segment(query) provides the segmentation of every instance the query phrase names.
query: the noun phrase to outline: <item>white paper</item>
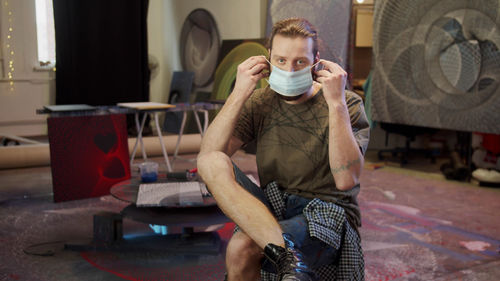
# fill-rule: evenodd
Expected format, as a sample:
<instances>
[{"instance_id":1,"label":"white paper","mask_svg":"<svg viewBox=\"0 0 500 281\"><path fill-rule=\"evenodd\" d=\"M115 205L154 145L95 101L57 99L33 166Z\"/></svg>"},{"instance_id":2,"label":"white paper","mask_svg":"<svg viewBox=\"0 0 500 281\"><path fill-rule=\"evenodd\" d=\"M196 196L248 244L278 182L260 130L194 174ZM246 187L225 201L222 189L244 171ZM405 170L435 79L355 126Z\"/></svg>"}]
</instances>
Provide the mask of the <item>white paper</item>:
<instances>
[{"instance_id":1,"label":"white paper","mask_svg":"<svg viewBox=\"0 0 500 281\"><path fill-rule=\"evenodd\" d=\"M140 185L136 205L145 207L156 206L180 206L199 205L203 204L201 186L199 182L194 181L192 182L174 182L162 183L142 184Z\"/></svg>"}]
</instances>

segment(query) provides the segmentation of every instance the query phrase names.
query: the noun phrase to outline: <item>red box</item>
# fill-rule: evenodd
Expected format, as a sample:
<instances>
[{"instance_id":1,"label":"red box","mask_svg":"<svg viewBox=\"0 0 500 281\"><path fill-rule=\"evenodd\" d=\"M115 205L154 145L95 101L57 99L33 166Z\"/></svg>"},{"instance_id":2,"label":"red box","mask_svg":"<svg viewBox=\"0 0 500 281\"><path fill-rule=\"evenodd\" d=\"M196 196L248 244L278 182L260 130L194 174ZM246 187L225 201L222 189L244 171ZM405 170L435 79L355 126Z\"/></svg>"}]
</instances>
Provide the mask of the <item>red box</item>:
<instances>
[{"instance_id":1,"label":"red box","mask_svg":"<svg viewBox=\"0 0 500 281\"><path fill-rule=\"evenodd\" d=\"M59 202L107 195L112 185L119 182L130 178L130 169L126 120L124 113L114 115L77 116L65 117L48 117L48 129L53 187L54 201Z\"/></svg>"}]
</instances>

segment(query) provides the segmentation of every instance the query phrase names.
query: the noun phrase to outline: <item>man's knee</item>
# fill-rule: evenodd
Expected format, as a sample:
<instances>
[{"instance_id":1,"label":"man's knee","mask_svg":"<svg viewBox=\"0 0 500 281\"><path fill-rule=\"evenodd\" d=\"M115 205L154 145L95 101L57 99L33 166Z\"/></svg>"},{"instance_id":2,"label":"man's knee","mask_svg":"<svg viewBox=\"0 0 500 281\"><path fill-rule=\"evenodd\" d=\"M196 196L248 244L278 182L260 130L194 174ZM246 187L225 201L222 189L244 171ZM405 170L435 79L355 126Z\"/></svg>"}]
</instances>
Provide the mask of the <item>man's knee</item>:
<instances>
[{"instance_id":1,"label":"man's knee","mask_svg":"<svg viewBox=\"0 0 500 281\"><path fill-rule=\"evenodd\" d=\"M262 251L258 245L250 238L241 231L234 234L229 243L227 247L226 258L226 262L229 270L243 271L260 266L260 260L262 259L263 255Z\"/></svg>"},{"instance_id":2,"label":"man's knee","mask_svg":"<svg viewBox=\"0 0 500 281\"><path fill-rule=\"evenodd\" d=\"M232 172L233 166L230 157L226 154L222 152L218 151L212 151L210 152L205 152L200 154L197 159L197 164L198 172L205 181L209 181L214 179L214 178L222 173Z\"/></svg>"}]
</instances>

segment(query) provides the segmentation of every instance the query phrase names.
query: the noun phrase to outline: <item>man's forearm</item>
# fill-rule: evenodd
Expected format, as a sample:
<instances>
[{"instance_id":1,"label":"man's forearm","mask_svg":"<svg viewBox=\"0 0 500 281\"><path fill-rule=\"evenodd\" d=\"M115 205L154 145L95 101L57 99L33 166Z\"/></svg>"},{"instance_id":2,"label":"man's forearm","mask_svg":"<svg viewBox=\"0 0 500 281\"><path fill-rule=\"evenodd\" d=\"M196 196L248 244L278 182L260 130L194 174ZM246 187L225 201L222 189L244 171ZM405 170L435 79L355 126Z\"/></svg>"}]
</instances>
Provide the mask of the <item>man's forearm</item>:
<instances>
[{"instance_id":1,"label":"man's forearm","mask_svg":"<svg viewBox=\"0 0 500 281\"><path fill-rule=\"evenodd\" d=\"M359 179L364 161L363 156L355 139L353 134L348 110L345 103L329 104L329 160L331 171L338 189L343 190L347 190L359 183Z\"/></svg>"},{"instance_id":2,"label":"man's forearm","mask_svg":"<svg viewBox=\"0 0 500 281\"><path fill-rule=\"evenodd\" d=\"M214 151L221 151L227 153L227 147L242 108L245 101L232 93L228 98L225 104L207 130L202 140L201 144L200 153Z\"/></svg>"}]
</instances>

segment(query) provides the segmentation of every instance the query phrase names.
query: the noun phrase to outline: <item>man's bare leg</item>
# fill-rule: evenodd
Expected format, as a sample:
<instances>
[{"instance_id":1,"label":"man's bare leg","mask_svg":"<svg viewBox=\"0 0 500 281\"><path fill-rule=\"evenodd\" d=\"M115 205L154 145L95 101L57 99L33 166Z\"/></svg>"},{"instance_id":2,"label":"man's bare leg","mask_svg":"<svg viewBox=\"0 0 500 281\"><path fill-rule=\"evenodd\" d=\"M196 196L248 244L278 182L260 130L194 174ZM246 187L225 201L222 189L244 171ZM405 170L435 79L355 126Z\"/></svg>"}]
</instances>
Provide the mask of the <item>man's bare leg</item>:
<instances>
[{"instance_id":1,"label":"man's bare leg","mask_svg":"<svg viewBox=\"0 0 500 281\"><path fill-rule=\"evenodd\" d=\"M249 237L241 231L235 233L229 242L226 252L226 267L229 281L251 281L260 280L261 259L263 258L262 249Z\"/></svg>"},{"instance_id":2,"label":"man's bare leg","mask_svg":"<svg viewBox=\"0 0 500 281\"><path fill-rule=\"evenodd\" d=\"M197 164L199 173L218 204L221 210L230 218L262 249L270 243L280 246L284 246L284 242L280 225L266 206L237 183L235 177L232 163L229 157L224 152L213 151L199 155Z\"/></svg>"}]
</instances>

